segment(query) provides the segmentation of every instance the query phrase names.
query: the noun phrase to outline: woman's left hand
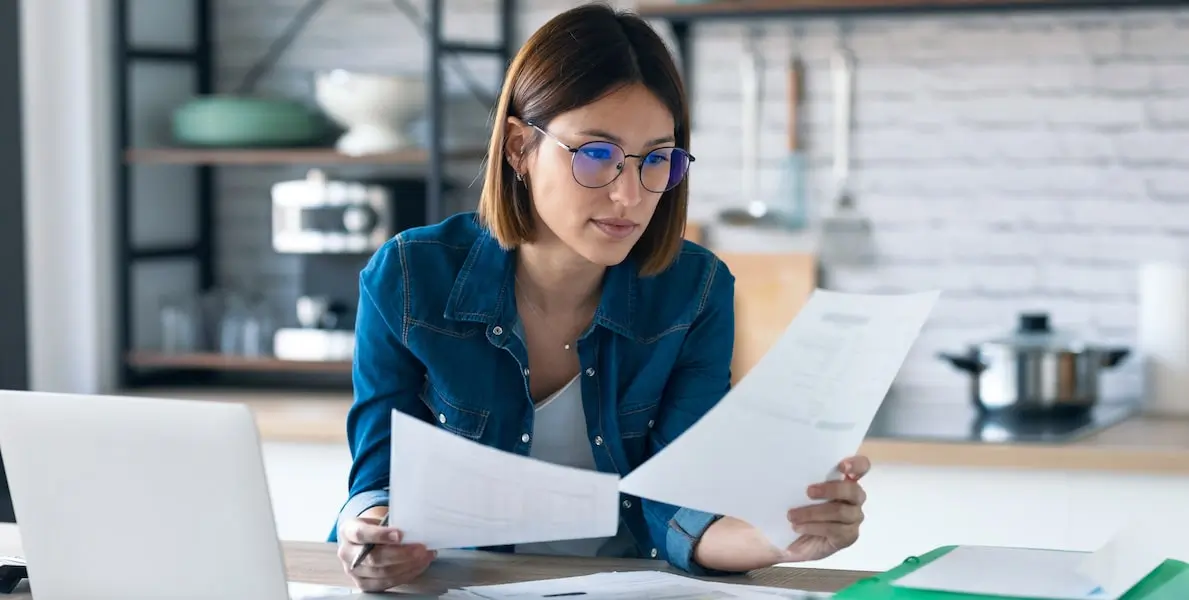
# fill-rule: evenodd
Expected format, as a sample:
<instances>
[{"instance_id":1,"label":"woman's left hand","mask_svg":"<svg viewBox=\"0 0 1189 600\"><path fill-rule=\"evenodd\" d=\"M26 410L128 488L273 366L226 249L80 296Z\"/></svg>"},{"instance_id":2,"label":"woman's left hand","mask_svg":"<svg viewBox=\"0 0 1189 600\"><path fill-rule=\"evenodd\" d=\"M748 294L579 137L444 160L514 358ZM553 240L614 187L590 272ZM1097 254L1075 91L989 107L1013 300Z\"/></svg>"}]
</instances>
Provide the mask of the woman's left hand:
<instances>
[{"instance_id":1,"label":"woman's left hand","mask_svg":"<svg viewBox=\"0 0 1189 600\"><path fill-rule=\"evenodd\" d=\"M843 460L838 467L844 479L812 485L808 491L809 498L827 500L823 503L791 509L788 513L788 519L794 531L801 536L783 551L782 562L798 562L822 559L854 544L858 538L860 525L864 518L862 507L866 499L866 493L858 482L870 469L870 460L863 456L855 456Z\"/></svg>"}]
</instances>

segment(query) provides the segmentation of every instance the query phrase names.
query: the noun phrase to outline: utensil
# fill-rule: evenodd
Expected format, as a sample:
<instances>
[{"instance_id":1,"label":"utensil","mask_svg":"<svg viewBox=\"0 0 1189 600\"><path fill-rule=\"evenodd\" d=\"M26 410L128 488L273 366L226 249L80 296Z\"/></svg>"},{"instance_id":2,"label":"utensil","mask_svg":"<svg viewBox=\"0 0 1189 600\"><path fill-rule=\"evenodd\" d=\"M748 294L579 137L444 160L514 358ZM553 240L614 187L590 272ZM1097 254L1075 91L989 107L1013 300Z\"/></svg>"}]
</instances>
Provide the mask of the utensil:
<instances>
[{"instance_id":1,"label":"utensil","mask_svg":"<svg viewBox=\"0 0 1189 600\"><path fill-rule=\"evenodd\" d=\"M784 180L783 193L790 201L788 210L784 211L782 220L785 226L791 229L800 229L806 226L808 217L805 194L805 160L800 141L800 127L799 112L804 99L803 88L804 63L795 51L789 61L787 77L788 96L788 144L783 173Z\"/></svg>"},{"instance_id":2,"label":"utensil","mask_svg":"<svg viewBox=\"0 0 1189 600\"><path fill-rule=\"evenodd\" d=\"M831 65L834 88L834 173L836 181L836 189L833 211L822 218L820 255L822 262L830 264L864 266L874 261L874 250L871 222L857 210L851 188L850 171L850 144L851 140L854 68L855 58L849 50L842 46L833 55Z\"/></svg>"},{"instance_id":3,"label":"utensil","mask_svg":"<svg viewBox=\"0 0 1189 600\"><path fill-rule=\"evenodd\" d=\"M719 217L722 222L732 225L767 226L778 225L777 217L762 198L758 186L758 169L763 63L756 39L759 33L753 29L746 39L741 67L742 79L742 152L743 174L742 185L743 197L748 203L745 209L732 208L721 211Z\"/></svg>"},{"instance_id":4,"label":"utensil","mask_svg":"<svg viewBox=\"0 0 1189 600\"><path fill-rule=\"evenodd\" d=\"M973 345L964 353L939 353L939 357L970 376L972 401L980 411L1047 412L1082 412L1094 406L1100 399L1099 380L1102 372L1121 363L1132 352L1127 346L1097 345L1082 340L1068 332L1053 330L1047 313L1025 313L1020 315L1017 329L1004 336Z\"/></svg>"}]
</instances>

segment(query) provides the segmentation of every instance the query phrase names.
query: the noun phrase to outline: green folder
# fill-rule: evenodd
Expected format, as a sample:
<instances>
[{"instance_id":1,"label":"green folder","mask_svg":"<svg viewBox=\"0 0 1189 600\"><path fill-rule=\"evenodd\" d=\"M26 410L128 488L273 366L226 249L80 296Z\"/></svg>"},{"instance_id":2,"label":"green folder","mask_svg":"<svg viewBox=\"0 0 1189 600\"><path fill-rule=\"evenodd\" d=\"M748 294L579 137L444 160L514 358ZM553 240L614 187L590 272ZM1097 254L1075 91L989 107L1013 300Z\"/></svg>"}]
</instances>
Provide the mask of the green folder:
<instances>
[{"instance_id":1,"label":"green folder","mask_svg":"<svg viewBox=\"0 0 1189 600\"><path fill-rule=\"evenodd\" d=\"M900 565L884 573L860 580L835 594L834 600L1005 600L1004 596L991 596L929 590L922 590L893 586L892 582L947 554L958 546L943 546L919 557L909 557ZM1189 563L1168 559L1122 596L1120 600L1189 600ZM1013 598L1010 600L1045 600L1038 598Z\"/></svg>"}]
</instances>

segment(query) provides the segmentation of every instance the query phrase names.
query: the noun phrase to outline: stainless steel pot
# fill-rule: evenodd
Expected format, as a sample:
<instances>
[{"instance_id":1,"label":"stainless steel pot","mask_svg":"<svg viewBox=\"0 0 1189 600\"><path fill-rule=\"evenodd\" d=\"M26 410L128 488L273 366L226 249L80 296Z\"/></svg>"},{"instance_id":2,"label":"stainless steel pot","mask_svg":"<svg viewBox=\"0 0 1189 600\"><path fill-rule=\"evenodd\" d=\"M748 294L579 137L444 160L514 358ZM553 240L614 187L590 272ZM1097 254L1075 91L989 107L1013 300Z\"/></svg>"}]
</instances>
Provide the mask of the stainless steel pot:
<instances>
[{"instance_id":1,"label":"stainless steel pot","mask_svg":"<svg viewBox=\"0 0 1189 600\"><path fill-rule=\"evenodd\" d=\"M972 401L982 411L1016 410L1032 412L1082 411L1093 407L1100 398L1100 372L1120 364L1130 353L1130 348L1115 346L1099 346L1083 342L1067 334L1051 329L1048 315L1043 313L1028 313L1020 316L1017 330L1004 337L972 345L965 354L940 352L939 357L970 376Z\"/></svg>"}]
</instances>

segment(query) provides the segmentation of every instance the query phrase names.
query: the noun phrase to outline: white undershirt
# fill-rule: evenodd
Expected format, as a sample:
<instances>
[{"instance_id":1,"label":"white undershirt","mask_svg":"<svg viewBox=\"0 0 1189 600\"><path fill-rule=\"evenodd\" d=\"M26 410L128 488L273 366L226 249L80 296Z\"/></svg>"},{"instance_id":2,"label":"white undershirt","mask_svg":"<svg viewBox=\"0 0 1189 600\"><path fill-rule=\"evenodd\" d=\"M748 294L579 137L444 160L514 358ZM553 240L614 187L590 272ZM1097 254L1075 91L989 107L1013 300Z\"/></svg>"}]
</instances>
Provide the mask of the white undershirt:
<instances>
[{"instance_id":1,"label":"white undershirt","mask_svg":"<svg viewBox=\"0 0 1189 600\"><path fill-rule=\"evenodd\" d=\"M588 440L579 375L575 376L563 387L535 407L532 444L529 457L548 462L583 469L596 470L593 452ZM610 538L592 538L516 545L516 553L595 557Z\"/></svg>"}]
</instances>

